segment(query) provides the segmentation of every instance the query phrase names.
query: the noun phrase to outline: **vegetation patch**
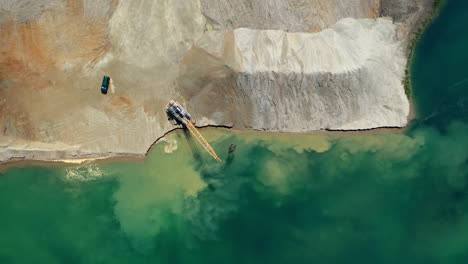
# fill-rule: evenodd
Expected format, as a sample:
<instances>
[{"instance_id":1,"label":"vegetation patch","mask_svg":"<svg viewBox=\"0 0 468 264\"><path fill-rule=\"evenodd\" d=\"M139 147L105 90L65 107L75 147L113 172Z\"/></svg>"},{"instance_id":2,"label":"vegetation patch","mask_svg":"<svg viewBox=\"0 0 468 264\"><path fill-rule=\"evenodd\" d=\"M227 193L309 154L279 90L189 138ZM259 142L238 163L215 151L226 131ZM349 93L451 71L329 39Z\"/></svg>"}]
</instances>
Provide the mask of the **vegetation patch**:
<instances>
[{"instance_id":1,"label":"vegetation patch","mask_svg":"<svg viewBox=\"0 0 468 264\"><path fill-rule=\"evenodd\" d=\"M404 84L405 92L408 98L412 98L412 88L410 68L413 62L414 56L414 51L422 35L427 27L433 20L438 14L441 8L445 2L445 0L435 0L431 13L422 24L418 29L414 35L414 36L410 42L410 47L409 60L405 72L405 77Z\"/></svg>"}]
</instances>

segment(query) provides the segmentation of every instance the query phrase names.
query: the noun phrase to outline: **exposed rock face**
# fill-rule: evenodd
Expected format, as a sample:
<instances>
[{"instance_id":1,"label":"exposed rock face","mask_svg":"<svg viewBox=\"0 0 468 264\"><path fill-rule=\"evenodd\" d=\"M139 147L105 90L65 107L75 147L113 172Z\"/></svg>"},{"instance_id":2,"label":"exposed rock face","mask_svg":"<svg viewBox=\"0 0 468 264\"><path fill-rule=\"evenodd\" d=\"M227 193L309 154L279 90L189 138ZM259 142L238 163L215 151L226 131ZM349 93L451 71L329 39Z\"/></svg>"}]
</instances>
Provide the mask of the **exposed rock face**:
<instances>
[{"instance_id":1,"label":"exposed rock face","mask_svg":"<svg viewBox=\"0 0 468 264\"><path fill-rule=\"evenodd\" d=\"M56 159L121 155L144 155L149 146L173 127L165 117L164 106L170 98L184 103L200 125L231 125L236 128L278 131L311 131L321 129L361 129L405 125L408 112L408 103L401 84L406 63L407 41L417 22L421 20L432 0L418 0L415 8L410 5L398 14L399 2L388 0L327 1L323 0L196 1L138 0L75 1L53 0L27 1L0 0L0 36L0 161L19 158L38 159ZM108 95L101 95L99 89L103 74L112 76L111 90ZM397 18L397 25L389 19L375 19L382 12Z\"/></svg>"}]
</instances>

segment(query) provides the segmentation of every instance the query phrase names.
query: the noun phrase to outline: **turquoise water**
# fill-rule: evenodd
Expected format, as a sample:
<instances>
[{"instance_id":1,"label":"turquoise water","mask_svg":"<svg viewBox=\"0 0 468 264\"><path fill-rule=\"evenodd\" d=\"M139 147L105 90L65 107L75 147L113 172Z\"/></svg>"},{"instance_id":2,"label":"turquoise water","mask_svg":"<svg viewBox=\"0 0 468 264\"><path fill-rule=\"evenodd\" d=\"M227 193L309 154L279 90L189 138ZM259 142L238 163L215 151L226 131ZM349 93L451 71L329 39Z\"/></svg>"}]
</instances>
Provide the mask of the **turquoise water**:
<instances>
[{"instance_id":1,"label":"turquoise water","mask_svg":"<svg viewBox=\"0 0 468 264\"><path fill-rule=\"evenodd\" d=\"M468 0L448 0L440 15L423 36L416 51L412 75L418 117L406 133L352 134L347 136L319 135L279 135L248 132L238 133L221 130L202 130L225 162L217 164L188 136L182 132L172 134L165 143L158 145L144 162L135 163L96 164L55 168L33 167L9 169L0 176L0 263L328 263L410 263L415 264L468 263L468 72L466 68L468 40ZM237 151L229 156L226 150L231 143L237 144Z\"/></svg>"}]
</instances>

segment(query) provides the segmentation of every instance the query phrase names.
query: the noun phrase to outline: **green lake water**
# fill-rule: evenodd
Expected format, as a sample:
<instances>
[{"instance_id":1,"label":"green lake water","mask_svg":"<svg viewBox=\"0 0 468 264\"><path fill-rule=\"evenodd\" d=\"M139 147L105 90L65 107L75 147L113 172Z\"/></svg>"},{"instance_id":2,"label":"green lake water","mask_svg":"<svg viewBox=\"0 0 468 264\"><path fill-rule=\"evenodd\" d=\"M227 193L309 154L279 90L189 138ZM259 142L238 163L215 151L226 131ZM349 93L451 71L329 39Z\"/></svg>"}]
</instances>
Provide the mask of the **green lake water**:
<instances>
[{"instance_id":1,"label":"green lake water","mask_svg":"<svg viewBox=\"0 0 468 264\"><path fill-rule=\"evenodd\" d=\"M159 144L144 162L128 162L48 168L44 167L13 168L0 174L0 263L325 263L354 263L365 264L388 263L435 264L468 264L468 0L448 0L438 17L421 38L411 70L417 116L406 132L337 135L325 134L298 135L245 132L209 129L202 131L225 162L218 164L182 131L170 135L165 143ZM237 144L237 151L229 156L226 149L232 143Z\"/></svg>"}]
</instances>

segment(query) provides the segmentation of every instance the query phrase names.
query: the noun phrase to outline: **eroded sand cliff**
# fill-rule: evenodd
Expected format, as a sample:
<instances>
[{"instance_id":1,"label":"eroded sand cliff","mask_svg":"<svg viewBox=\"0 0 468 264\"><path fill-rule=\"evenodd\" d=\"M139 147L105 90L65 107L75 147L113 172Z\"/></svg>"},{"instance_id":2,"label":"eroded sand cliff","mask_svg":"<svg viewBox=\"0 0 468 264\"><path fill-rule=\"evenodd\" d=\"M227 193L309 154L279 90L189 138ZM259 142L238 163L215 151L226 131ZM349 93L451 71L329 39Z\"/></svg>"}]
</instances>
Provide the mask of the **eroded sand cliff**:
<instances>
[{"instance_id":1,"label":"eroded sand cliff","mask_svg":"<svg viewBox=\"0 0 468 264\"><path fill-rule=\"evenodd\" d=\"M406 4L396 0L355 0L351 1L299 0L218 1L152 0L127 1L53 0L26 1L20 0L0 0L1 45L0 70L0 161L15 159L59 159L121 155L144 155L153 142L174 127L165 117L164 106L168 100L175 99L184 104L195 117L198 125L226 125L241 129L297 132L324 129L362 129L406 126L409 105L402 86L407 59L408 41L412 32L428 13L433 0L421 0ZM110 93L101 96L99 89L103 74L112 77Z\"/></svg>"}]
</instances>

